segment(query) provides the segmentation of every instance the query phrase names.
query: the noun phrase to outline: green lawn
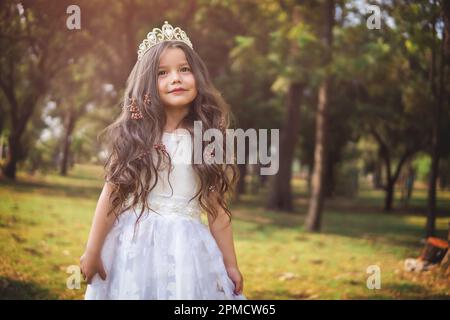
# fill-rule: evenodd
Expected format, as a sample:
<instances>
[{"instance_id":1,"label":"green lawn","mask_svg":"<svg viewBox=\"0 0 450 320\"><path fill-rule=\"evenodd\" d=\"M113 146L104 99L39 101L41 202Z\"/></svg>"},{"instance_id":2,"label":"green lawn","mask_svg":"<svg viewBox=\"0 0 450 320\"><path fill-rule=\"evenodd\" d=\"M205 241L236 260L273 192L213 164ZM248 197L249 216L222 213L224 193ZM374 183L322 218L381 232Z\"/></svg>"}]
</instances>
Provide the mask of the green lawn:
<instances>
[{"instance_id":1,"label":"green lawn","mask_svg":"<svg viewBox=\"0 0 450 320\"><path fill-rule=\"evenodd\" d=\"M239 264L244 277L244 294L251 299L449 299L450 281L436 270L420 273L408 273L403 270L403 259L419 256L422 246L420 241L423 236L426 190L420 186L413 193L414 198L409 209L396 209L390 214L382 213L383 194L364 185L357 199L335 198L327 201L323 216L323 232L319 234L304 233L303 222L307 206L306 188L303 181L294 180L296 210L293 214L267 211L262 207L267 191L262 189L259 195L244 195L239 202L232 205L234 235ZM51 175L31 177L21 172L17 183L0 181L0 298L51 299L82 299L86 284L79 289L68 289L66 285L68 265L77 265L87 237L92 217L102 184L102 167L83 165L72 170L69 177ZM450 207L450 191L438 193L440 213L437 223L439 236L446 238ZM369 290L366 285L367 275L366 270L369 265L379 265L381 272L381 289Z\"/></svg>"}]
</instances>

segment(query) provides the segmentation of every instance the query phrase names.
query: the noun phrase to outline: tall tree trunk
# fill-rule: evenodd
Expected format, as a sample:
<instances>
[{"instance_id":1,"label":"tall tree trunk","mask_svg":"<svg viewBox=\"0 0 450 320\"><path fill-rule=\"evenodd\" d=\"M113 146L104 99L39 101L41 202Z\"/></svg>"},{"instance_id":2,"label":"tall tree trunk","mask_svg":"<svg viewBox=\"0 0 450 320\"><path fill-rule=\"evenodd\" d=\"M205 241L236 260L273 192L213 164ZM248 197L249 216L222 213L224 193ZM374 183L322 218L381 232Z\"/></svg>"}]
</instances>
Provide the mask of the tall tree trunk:
<instances>
[{"instance_id":1,"label":"tall tree trunk","mask_svg":"<svg viewBox=\"0 0 450 320\"><path fill-rule=\"evenodd\" d=\"M277 209L289 211L293 211L291 182L292 176L292 167L294 152L297 141L300 113L300 104L303 92L303 84L299 83L292 83L289 88L288 109L286 115L284 129L281 133L279 156L279 170L277 174L274 178L274 182L271 189L268 202L266 207L269 209Z\"/></svg>"},{"instance_id":2,"label":"tall tree trunk","mask_svg":"<svg viewBox=\"0 0 450 320\"><path fill-rule=\"evenodd\" d=\"M266 208L271 209L293 211L291 183L292 175L292 167L294 152L298 139L298 131L300 119L300 107L304 88L304 84L297 81L292 81L289 87L288 93L287 110L284 121L283 128L281 131L279 155L279 170L277 174L273 179L272 187L270 191ZM292 18L293 25L299 24L301 18L299 6L295 6L293 11ZM299 55L297 43L291 45L290 51L293 56Z\"/></svg>"},{"instance_id":3,"label":"tall tree trunk","mask_svg":"<svg viewBox=\"0 0 450 320\"><path fill-rule=\"evenodd\" d=\"M328 130L328 109L331 80L331 75L327 74L320 85L318 99L318 104L316 116L316 136L314 156L314 169L312 177L311 195L309 205L306 221L306 229L309 231L318 232L321 228L321 219L324 202L324 179L326 172L326 166ZM323 37L325 46L324 67L326 67L332 62L332 48L333 38L332 34L334 22L335 8L335 4L334 0L326 0L324 10L325 24L324 37Z\"/></svg>"},{"instance_id":4,"label":"tall tree trunk","mask_svg":"<svg viewBox=\"0 0 450 320\"><path fill-rule=\"evenodd\" d=\"M327 121L327 106L329 79L325 80L319 89L319 97L318 108L316 116L316 139L314 157L314 167L311 182L311 194L306 223L306 227L308 231L320 231L321 225L321 217L323 208L324 184L324 177L326 173L326 145L328 124Z\"/></svg>"},{"instance_id":5,"label":"tall tree trunk","mask_svg":"<svg viewBox=\"0 0 450 320\"><path fill-rule=\"evenodd\" d=\"M445 86L446 64L449 53L447 48L449 39L449 15L448 10L450 6L446 1L443 1L441 12L444 19L444 37L441 42L440 53L440 64L439 73L437 76L438 83L436 86L436 73L437 57L435 43L432 44L432 50L431 73L430 77L431 87L435 100L435 104L433 116L434 122L432 129L431 154L431 170L429 180L427 210L426 233L426 237L435 236L436 205L436 196L437 182L439 170L440 151L441 145L440 137L441 133L441 119L443 104L443 100L445 93ZM436 21L433 21L433 31L435 40L436 42Z\"/></svg>"}]
</instances>

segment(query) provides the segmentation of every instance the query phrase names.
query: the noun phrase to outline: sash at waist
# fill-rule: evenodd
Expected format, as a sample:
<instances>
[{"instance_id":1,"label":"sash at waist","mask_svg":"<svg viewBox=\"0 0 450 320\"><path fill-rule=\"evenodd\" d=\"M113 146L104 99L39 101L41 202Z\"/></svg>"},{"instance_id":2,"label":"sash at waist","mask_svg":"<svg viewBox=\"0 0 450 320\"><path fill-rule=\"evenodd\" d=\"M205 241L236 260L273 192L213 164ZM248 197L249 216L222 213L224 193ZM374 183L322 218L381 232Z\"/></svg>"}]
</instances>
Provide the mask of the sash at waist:
<instances>
[{"instance_id":1,"label":"sash at waist","mask_svg":"<svg viewBox=\"0 0 450 320\"><path fill-rule=\"evenodd\" d=\"M151 194L148 199L148 205L152 212L156 211L156 214L165 215L178 215L193 219L200 220L201 212L201 208L198 202L198 199L194 199L189 202L189 198L174 196L167 196L159 194Z\"/></svg>"}]
</instances>

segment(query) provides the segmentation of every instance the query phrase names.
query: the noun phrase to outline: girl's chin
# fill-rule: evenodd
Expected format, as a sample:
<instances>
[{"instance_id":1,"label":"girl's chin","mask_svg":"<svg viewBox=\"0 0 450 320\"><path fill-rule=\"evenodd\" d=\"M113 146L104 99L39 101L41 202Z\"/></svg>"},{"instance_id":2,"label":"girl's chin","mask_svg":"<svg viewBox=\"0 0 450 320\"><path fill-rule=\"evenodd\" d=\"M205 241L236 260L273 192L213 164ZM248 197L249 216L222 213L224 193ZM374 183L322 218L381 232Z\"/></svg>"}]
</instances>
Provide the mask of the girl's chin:
<instances>
[{"instance_id":1,"label":"girl's chin","mask_svg":"<svg viewBox=\"0 0 450 320\"><path fill-rule=\"evenodd\" d=\"M165 106L173 108L176 108L188 106L192 101L187 101L187 100L185 101L171 101L163 102Z\"/></svg>"}]
</instances>

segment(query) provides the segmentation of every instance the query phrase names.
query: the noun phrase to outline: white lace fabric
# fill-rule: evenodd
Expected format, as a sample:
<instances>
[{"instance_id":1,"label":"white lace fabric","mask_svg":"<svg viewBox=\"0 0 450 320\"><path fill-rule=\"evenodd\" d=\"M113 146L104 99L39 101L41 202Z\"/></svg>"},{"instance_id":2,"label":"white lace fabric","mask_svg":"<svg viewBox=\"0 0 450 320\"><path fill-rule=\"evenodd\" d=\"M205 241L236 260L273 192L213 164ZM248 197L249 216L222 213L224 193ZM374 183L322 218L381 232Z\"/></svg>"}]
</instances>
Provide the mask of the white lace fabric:
<instances>
[{"instance_id":1,"label":"white lace fabric","mask_svg":"<svg viewBox=\"0 0 450 320\"><path fill-rule=\"evenodd\" d=\"M173 192L168 184L166 172L162 172L155 188L149 195L149 205L152 210L146 210L135 231L135 224L139 211L130 210L121 216L106 237L101 254L107 277L104 281L96 274L85 292L85 299L176 299L247 300L243 294L234 295L234 285L227 273L223 260L223 256L208 227L201 222L201 210L197 197L190 201L197 191L198 181L191 165L176 161L170 176ZM192 150L191 136L165 133L163 137L163 142L172 159L179 157L190 157Z\"/></svg>"}]
</instances>

